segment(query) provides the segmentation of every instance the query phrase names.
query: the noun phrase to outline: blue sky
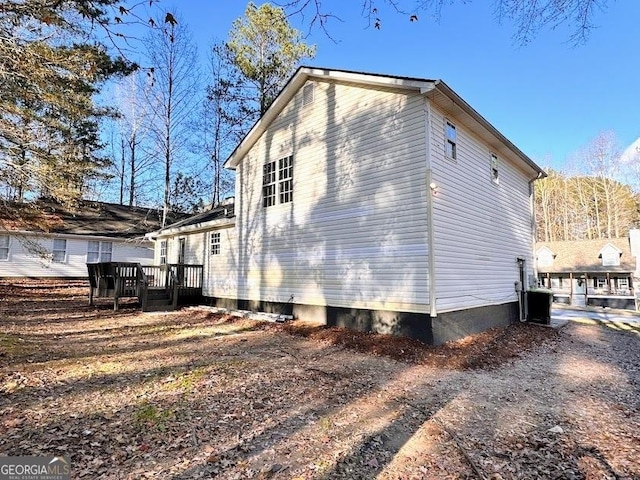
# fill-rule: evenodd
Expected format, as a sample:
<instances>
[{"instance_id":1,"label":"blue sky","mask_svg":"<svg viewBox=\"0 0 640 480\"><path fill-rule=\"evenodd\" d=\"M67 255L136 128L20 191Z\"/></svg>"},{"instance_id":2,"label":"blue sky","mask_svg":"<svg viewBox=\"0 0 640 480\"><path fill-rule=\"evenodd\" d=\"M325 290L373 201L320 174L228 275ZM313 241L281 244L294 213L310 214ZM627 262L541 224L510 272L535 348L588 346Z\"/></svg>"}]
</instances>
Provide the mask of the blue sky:
<instances>
[{"instance_id":1,"label":"blue sky","mask_svg":"<svg viewBox=\"0 0 640 480\"><path fill-rule=\"evenodd\" d=\"M571 31L565 27L540 32L533 42L523 47L513 41L514 27L507 22L499 23L495 18L491 2L483 0L466 3L460 0L444 8L439 23L423 12L418 22L410 23L404 16L382 9L382 30L367 28L367 20L361 16L361 1L324 0L324 9L340 16L344 22L334 21L328 26L335 43L319 29L311 31L307 41L317 46L317 57L308 63L317 66L409 76L442 79L521 149L542 165L562 168L566 158L604 130L615 131L623 149L640 137L640 36L637 23L640 16L640 1L611 1L608 10L593 17L596 28L585 45L574 46L568 42ZM163 6L176 8L193 33L203 57L213 38L225 39L234 19L243 14L246 4L242 1L189 0ZM308 24L293 16L291 24L307 32Z\"/></svg>"}]
</instances>

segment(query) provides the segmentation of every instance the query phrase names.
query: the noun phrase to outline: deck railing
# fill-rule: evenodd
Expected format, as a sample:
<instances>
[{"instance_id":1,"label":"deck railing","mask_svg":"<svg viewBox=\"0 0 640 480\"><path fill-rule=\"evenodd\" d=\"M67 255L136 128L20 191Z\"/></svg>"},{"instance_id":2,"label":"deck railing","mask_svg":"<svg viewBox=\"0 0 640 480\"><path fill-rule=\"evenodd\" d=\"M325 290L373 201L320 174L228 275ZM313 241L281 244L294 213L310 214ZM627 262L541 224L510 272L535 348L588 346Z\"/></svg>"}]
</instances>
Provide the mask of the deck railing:
<instances>
[{"instance_id":1,"label":"deck railing","mask_svg":"<svg viewBox=\"0 0 640 480\"><path fill-rule=\"evenodd\" d=\"M166 288L170 287L171 276L175 277L175 281L178 288L178 296L181 298L198 296L202 295L203 277L203 266L191 264L169 264L157 266L141 266L148 279L150 288Z\"/></svg>"},{"instance_id":2,"label":"deck railing","mask_svg":"<svg viewBox=\"0 0 640 480\"><path fill-rule=\"evenodd\" d=\"M174 307L183 299L196 299L202 296L203 272L203 265L174 264L157 266L144 266L138 263L128 262L103 262L101 263L87 264L90 286L90 304L93 304L93 297L114 297L114 309L118 310L118 302L120 297L137 297L144 311L148 300L148 293L150 289L163 289L168 293Z\"/></svg>"}]
</instances>

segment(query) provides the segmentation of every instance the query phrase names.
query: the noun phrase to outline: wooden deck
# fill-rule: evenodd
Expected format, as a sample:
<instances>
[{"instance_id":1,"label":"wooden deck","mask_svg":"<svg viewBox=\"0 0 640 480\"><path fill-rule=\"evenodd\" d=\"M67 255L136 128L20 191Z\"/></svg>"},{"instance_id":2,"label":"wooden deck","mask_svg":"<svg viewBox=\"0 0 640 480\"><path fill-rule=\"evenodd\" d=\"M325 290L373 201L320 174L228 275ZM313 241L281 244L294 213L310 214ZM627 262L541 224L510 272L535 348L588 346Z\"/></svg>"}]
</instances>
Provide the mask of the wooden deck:
<instances>
[{"instance_id":1,"label":"wooden deck","mask_svg":"<svg viewBox=\"0 0 640 480\"><path fill-rule=\"evenodd\" d=\"M180 304L199 302L202 296L203 265L174 264L157 266L144 266L138 263L126 262L102 262L87 264L90 286L89 303L93 305L93 298L114 298L114 310L118 310L120 298L137 297L143 311L156 310L173 310Z\"/></svg>"}]
</instances>

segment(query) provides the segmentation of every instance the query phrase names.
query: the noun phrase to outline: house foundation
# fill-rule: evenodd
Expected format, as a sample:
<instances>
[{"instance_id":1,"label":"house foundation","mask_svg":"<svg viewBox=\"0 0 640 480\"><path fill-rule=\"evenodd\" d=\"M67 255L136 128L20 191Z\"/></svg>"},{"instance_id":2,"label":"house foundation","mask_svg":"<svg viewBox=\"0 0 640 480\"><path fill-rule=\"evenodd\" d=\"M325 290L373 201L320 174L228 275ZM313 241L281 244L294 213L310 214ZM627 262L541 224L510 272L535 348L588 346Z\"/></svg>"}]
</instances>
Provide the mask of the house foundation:
<instances>
[{"instance_id":1,"label":"house foundation","mask_svg":"<svg viewBox=\"0 0 640 480\"><path fill-rule=\"evenodd\" d=\"M519 310L517 302L479 307L443 313L434 318L425 313L401 312L299 304L276 302L241 300L225 298L205 297L206 305L233 310L238 309L290 315L294 318L312 321L331 326L342 327L360 331L409 337L433 345L438 345L484 331L491 328L505 326L518 321Z\"/></svg>"}]
</instances>

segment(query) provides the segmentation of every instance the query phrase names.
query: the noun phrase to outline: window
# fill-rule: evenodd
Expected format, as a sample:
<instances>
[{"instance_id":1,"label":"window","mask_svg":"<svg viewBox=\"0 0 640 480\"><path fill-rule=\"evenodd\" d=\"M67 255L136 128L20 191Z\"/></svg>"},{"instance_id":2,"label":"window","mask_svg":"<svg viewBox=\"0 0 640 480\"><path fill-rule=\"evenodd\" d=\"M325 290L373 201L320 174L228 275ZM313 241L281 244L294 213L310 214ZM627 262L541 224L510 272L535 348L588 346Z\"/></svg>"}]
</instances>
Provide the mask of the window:
<instances>
[{"instance_id":1,"label":"window","mask_svg":"<svg viewBox=\"0 0 640 480\"><path fill-rule=\"evenodd\" d=\"M67 239L54 239L53 241L52 258L52 262L57 263L63 263L66 261L66 257Z\"/></svg>"},{"instance_id":2,"label":"window","mask_svg":"<svg viewBox=\"0 0 640 480\"><path fill-rule=\"evenodd\" d=\"M598 277L596 280L596 288L599 289L605 289L607 286L607 282L606 278L602 277Z\"/></svg>"},{"instance_id":3,"label":"window","mask_svg":"<svg viewBox=\"0 0 640 480\"><path fill-rule=\"evenodd\" d=\"M263 207L269 207L277 203L287 203L292 202L293 196L293 155L281 158L277 161L272 161L263 165Z\"/></svg>"},{"instance_id":4,"label":"window","mask_svg":"<svg viewBox=\"0 0 640 480\"><path fill-rule=\"evenodd\" d=\"M5 261L9 259L9 257L10 237L7 235L0 235L0 260L4 260Z\"/></svg>"},{"instance_id":5,"label":"window","mask_svg":"<svg viewBox=\"0 0 640 480\"><path fill-rule=\"evenodd\" d=\"M87 263L106 262L110 262L112 259L112 242L89 241L88 244L87 259Z\"/></svg>"},{"instance_id":6,"label":"window","mask_svg":"<svg viewBox=\"0 0 640 480\"><path fill-rule=\"evenodd\" d=\"M446 120L445 127L445 151L446 157L455 160L457 157L457 134L455 125Z\"/></svg>"},{"instance_id":7,"label":"window","mask_svg":"<svg viewBox=\"0 0 640 480\"><path fill-rule=\"evenodd\" d=\"M490 169L491 179L493 183L498 184L499 182L498 158L495 154L491 154L491 160Z\"/></svg>"},{"instance_id":8,"label":"window","mask_svg":"<svg viewBox=\"0 0 640 480\"><path fill-rule=\"evenodd\" d=\"M162 240L160 243L160 258L159 260L161 265L166 265L167 261L167 240Z\"/></svg>"},{"instance_id":9,"label":"window","mask_svg":"<svg viewBox=\"0 0 640 480\"><path fill-rule=\"evenodd\" d=\"M618 290L624 290L628 292L629 288L629 283L628 278L618 278L617 281L617 286Z\"/></svg>"},{"instance_id":10,"label":"window","mask_svg":"<svg viewBox=\"0 0 640 480\"><path fill-rule=\"evenodd\" d=\"M303 106L309 105L309 104L313 103L314 99L314 87L313 83L307 83L303 88Z\"/></svg>"},{"instance_id":11,"label":"window","mask_svg":"<svg viewBox=\"0 0 640 480\"><path fill-rule=\"evenodd\" d=\"M213 255L218 255L220 254L221 246L221 237L220 232L212 232L210 238L210 254Z\"/></svg>"},{"instance_id":12,"label":"window","mask_svg":"<svg viewBox=\"0 0 640 480\"><path fill-rule=\"evenodd\" d=\"M561 288L560 279L557 277L552 277L551 280L551 288L552 288L556 289Z\"/></svg>"},{"instance_id":13,"label":"window","mask_svg":"<svg viewBox=\"0 0 640 480\"><path fill-rule=\"evenodd\" d=\"M279 165L278 169L279 173L279 180L280 198L279 196L280 203L287 203L292 201L293 185L292 181L293 173L293 156L287 156L289 157L282 158L278 161Z\"/></svg>"},{"instance_id":14,"label":"window","mask_svg":"<svg viewBox=\"0 0 640 480\"><path fill-rule=\"evenodd\" d=\"M263 165L263 207L268 207L274 205L276 201L276 168L275 161L271 161Z\"/></svg>"}]
</instances>

